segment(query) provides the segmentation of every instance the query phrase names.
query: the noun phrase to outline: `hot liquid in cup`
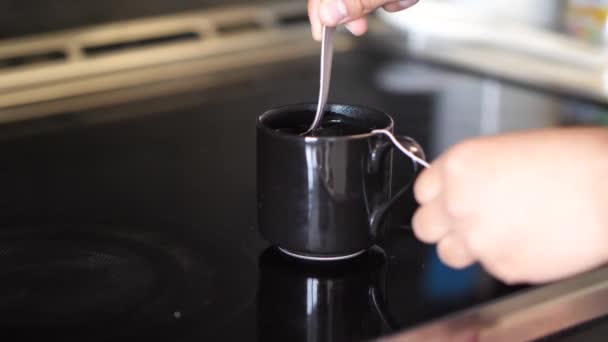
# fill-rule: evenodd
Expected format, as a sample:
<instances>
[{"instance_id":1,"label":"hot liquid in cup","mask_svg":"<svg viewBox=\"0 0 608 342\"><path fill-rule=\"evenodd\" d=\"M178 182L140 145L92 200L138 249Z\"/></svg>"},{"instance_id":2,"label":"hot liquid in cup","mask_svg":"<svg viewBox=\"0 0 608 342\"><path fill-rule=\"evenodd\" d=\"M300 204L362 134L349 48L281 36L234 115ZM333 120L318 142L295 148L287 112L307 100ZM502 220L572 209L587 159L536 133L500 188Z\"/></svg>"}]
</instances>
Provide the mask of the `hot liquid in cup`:
<instances>
[{"instance_id":1,"label":"hot liquid in cup","mask_svg":"<svg viewBox=\"0 0 608 342\"><path fill-rule=\"evenodd\" d=\"M326 113L320 125L312 132L302 136L309 137L331 137L357 135L370 133L374 128L364 126L364 123L349 117L343 115L332 113ZM301 135L309 129L311 123L307 122L297 123L299 122L295 122L288 127L277 128L275 131L293 135Z\"/></svg>"}]
</instances>

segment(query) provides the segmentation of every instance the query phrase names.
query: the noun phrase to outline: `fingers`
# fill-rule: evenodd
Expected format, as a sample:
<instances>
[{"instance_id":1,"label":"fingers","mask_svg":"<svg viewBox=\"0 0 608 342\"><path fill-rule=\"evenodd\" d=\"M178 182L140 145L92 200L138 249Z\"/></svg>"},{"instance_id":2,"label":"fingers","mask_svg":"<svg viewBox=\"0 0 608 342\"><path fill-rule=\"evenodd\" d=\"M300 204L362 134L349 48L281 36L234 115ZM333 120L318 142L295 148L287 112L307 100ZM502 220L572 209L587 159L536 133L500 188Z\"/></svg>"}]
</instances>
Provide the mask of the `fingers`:
<instances>
[{"instance_id":1,"label":"fingers","mask_svg":"<svg viewBox=\"0 0 608 342\"><path fill-rule=\"evenodd\" d=\"M416 4L420 0L400 0L402 1L397 1L386 4L383 7L383 9L389 12L396 12L407 9L408 8Z\"/></svg>"},{"instance_id":2,"label":"fingers","mask_svg":"<svg viewBox=\"0 0 608 342\"><path fill-rule=\"evenodd\" d=\"M432 164L430 168L424 170L418 177L414 186L414 195L421 206L416 212L412 220L412 227L415 235L420 241L431 244L437 244L437 249L439 256L443 263L457 269L468 267L476 261L476 255L467 243L475 223L469 214L471 208L476 208L472 196L467 194L474 183L467 177L471 162L469 157L471 153L470 144L462 144L444 154Z\"/></svg>"},{"instance_id":3,"label":"fingers","mask_svg":"<svg viewBox=\"0 0 608 342\"><path fill-rule=\"evenodd\" d=\"M308 12L313 38L317 41L321 41L322 29L323 25L334 27L341 24L346 24L347 29L353 34L357 36L363 35L367 30L367 20L363 17L376 9L381 7L390 12L394 12L406 9L416 4L419 0L403 0L399 1L391 0L308 0Z\"/></svg>"},{"instance_id":4,"label":"fingers","mask_svg":"<svg viewBox=\"0 0 608 342\"><path fill-rule=\"evenodd\" d=\"M430 244L437 244L437 251L442 262L451 267L459 269L467 267L474 263L475 259L464 240L460 238L460 233L468 233L457 227L453 227L451 220L445 207L444 198L438 195L418 209L414 215L412 221L412 226L414 234L420 241Z\"/></svg>"},{"instance_id":5,"label":"fingers","mask_svg":"<svg viewBox=\"0 0 608 342\"><path fill-rule=\"evenodd\" d=\"M437 250L439 257L443 263L453 268L458 269L466 268L474 263L475 259L467 248L465 243L460 239L458 235L452 233L441 239L437 246Z\"/></svg>"},{"instance_id":6,"label":"fingers","mask_svg":"<svg viewBox=\"0 0 608 342\"><path fill-rule=\"evenodd\" d=\"M438 196L444 197L446 211L449 216L461 218L478 209L483 191L483 174L478 171L485 166L477 162L480 155L478 151L478 142L462 142L448 150L432 163L430 168L424 170L417 178L413 189L415 197L419 204L424 205Z\"/></svg>"},{"instance_id":7,"label":"fingers","mask_svg":"<svg viewBox=\"0 0 608 342\"><path fill-rule=\"evenodd\" d=\"M320 0L322 1L319 13L323 24L334 27L341 24L360 18L370 13L376 9L394 1L395 0Z\"/></svg>"},{"instance_id":8,"label":"fingers","mask_svg":"<svg viewBox=\"0 0 608 342\"><path fill-rule=\"evenodd\" d=\"M428 204L418 209L413 218L412 225L414 233L420 241L430 244L436 243L438 254L443 263L451 267L459 269L467 267L474 263L476 259L466 243L459 233L466 233L468 232L450 228L449 218L445 215L445 211L440 197Z\"/></svg>"},{"instance_id":9,"label":"fingers","mask_svg":"<svg viewBox=\"0 0 608 342\"><path fill-rule=\"evenodd\" d=\"M322 32L322 28L323 24L322 24L319 16L320 0L308 0L308 13L313 39L317 41L321 41Z\"/></svg>"}]
</instances>

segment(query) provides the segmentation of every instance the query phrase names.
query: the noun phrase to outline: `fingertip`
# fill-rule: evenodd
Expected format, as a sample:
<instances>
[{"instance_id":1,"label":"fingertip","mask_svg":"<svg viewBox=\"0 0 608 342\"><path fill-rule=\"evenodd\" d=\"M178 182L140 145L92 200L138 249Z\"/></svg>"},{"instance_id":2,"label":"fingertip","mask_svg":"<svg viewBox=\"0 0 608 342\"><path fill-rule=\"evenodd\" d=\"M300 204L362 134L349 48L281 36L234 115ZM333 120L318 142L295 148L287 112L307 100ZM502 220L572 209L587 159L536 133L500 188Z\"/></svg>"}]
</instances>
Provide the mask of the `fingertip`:
<instances>
[{"instance_id":1,"label":"fingertip","mask_svg":"<svg viewBox=\"0 0 608 342\"><path fill-rule=\"evenodd\" d=\"M319 17L319 10L320 2L317 0L308 0L308 14L311 27L311 31L313 39L317 41L321 41L322 24Z\"/></svg>"},{"instance_id":2,"label":"fingertip","mask_svg":"<svg viewBox=\"0 0 608 342\"><path fill-rule=\"evenodd\" d=\"M360 18L345 24L346 28L354 35L357 36L361 36L366 33L368 26L366 18Z\"/></svg>"},{"instance_id":3,"label":"fingertip","mask_svg":"<svg viewBox=\"0 0 608 342\"><path fill-rule=\"evenodd\" d=\"M437 245L437 252L440 259L443 263L454 269L463 269L475 264L475 259L471 253L467 249L465 244L461 241L454 234L450 234L442 239Z\"/></svg>"},{"instance_id":4,"label":"fingertip","mask_svg":"<svg viewBox=\"0 0 608 342\"><path fill-rule=\"evenodd\" d=\"M413 190L416 201L420 204L428 203L433 199L439 194L441 189L440 178L438 173L433 166L423 170L419 175L416 180L414 184Z\"/></svg>"}]
</instances>

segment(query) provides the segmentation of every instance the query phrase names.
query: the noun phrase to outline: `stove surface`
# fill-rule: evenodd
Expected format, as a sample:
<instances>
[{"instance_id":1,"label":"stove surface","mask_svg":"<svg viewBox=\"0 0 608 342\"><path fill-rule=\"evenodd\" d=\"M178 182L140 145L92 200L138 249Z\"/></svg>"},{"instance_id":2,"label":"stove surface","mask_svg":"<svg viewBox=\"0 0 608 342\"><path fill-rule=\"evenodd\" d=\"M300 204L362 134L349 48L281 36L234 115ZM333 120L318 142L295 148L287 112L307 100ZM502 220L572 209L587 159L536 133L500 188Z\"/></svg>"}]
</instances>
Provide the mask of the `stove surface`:
<instances>
[{"instance_id":1,"label":"stove surface","mask_svg":"<svg viewBox=\"0 0 608 342\"><path fill-rule=\"evenodd\" d=\"M281 254L262 240L256 230L255 118L271 106L315 100L317 81L317 58L305 58L260 68L240 81L214 89L198 90L122 105L64 114L0 127L0 152L3 161L0 170L0 326L26 336L43 334L61 336L63 340L115 340L120 339L188 341L213 340L319 340L354 341L382 336L526 289L504 286L475 266L458 272L443 266L432 248L414 239L408 223L416 206L410 194L393 212L391 230L379 246L352 260L320 265L298 261ZM397 130L431 147L437 134L437 108L446 105L438 92L419 89L405 94L378 87L378 73L396 59L377 50L337 55L330 101L357 103L385 110L396 118ZM397 157L396 170L408 170L407 161ZM410 176L395 172L396 188Z\"/></svg>"}]
</instances>

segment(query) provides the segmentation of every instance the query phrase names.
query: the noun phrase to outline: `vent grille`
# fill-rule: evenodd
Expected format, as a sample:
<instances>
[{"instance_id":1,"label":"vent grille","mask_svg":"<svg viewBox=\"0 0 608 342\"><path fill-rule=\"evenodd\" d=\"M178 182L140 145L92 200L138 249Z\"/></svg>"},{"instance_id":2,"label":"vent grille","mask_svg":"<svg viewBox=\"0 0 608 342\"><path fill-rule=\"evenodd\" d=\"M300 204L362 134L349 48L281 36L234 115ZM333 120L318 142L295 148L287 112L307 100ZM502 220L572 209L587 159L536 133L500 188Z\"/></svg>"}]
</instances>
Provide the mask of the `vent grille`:
<instances>
[{"instance_id":1,"label":"vent grille","mask_svg":"<svg viewBox=\"0 0 608 342\"><path fill-rule=\"evenodd\" d=\"M88 58L127 53L148 48L159 47L184 43L203 42L208 38L216 40L225 37L233 38L238 35L256 33L263 34L269 31L279 29L290 29L302 26L308 27L307 11L300 1L258 7L219 9L212 11L193 12L180 15L133 21L83 29L78 31L53 34L54 37L45 36L9 41L4 45L0 41L0 74L17 68L21 69L49 63L67 63ZM133 31L137 31L136 35L129 39L124 39ZM52 47L45 51L44 46ZM36 49L32 53L32 46ZM99 37L103 37L100 42Z\"/></svg>"},{"instance_id":2,"label":"vent grille","mask_svg":"<svg viewBox=\"0 0 608 342\"><path fill-rule=\"evenodd\" d=\"M51 50L44 52L27 54L12 56L0 57L0 71L5 69L20 68L40 65L48 63L59 62L67 60L67 55L64 51L58 50Z\"/></svg>"},{"instance_id":3,"label":"vent grille","mask_svg":"<svg viewBox=\"0 0 608 342\"><path fill-rule=\"evenodd\" d=\"M296 14L284 15L279 17L279 24L284 27L304 25L308 25L309 24L309 20L307 14L298 13Z\"/></svg>"},{"instance_id":4,"label":"vent grille","mask_svg":"<svg viewBox=\"0 0 608 342\"><path fill-rule=\"evenodd\" d=\"M260 31L263 30L263 26L259 22L253 21L246 21L242 22L238 22L226 23L218 25L216 29L216 32L222 35L243 34L243 33Z\"/></svg>"},{"instance_id":5,"label":"vent grille","mask_svg":"<svg viewBox=\"0 0 608 342\"><path fill-rule=\"evenodd\" d=\"M175 43L190 42L200 40L200 34L195 32L184 32L182 33L146 38L128 41L118 42L107 44L93 45L84 47L85 54L89 56L96 56L122 52L130 50Z\"/></svg>"}]
</instances>

